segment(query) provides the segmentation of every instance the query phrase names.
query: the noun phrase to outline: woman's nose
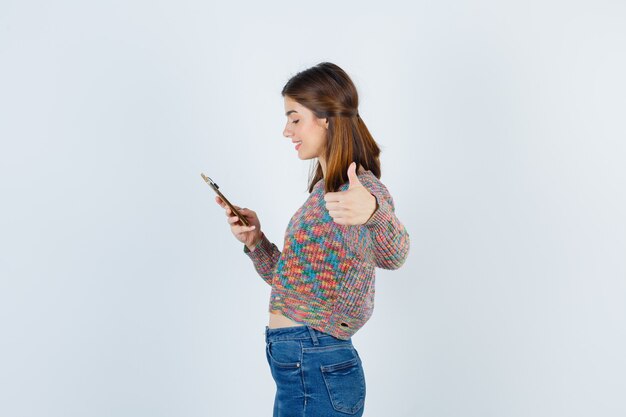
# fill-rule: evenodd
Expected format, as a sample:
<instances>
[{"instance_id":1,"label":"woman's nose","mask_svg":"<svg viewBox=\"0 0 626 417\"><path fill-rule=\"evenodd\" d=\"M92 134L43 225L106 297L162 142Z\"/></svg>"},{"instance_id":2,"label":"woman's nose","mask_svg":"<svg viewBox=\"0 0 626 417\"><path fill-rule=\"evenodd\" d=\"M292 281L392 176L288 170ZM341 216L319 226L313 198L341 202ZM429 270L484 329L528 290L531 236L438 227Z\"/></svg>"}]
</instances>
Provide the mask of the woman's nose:
<instances>
[{"instance_id":1,"label":"woman's nose","mask_svg":"<svg viewBox=\"0 0 626 417\"><path fill-rule=\"evenodd\" d=\"M283 132L283 135L286 137L291 137L293 134L293 132L286 126Z\"/></svg>"}]
</instances>

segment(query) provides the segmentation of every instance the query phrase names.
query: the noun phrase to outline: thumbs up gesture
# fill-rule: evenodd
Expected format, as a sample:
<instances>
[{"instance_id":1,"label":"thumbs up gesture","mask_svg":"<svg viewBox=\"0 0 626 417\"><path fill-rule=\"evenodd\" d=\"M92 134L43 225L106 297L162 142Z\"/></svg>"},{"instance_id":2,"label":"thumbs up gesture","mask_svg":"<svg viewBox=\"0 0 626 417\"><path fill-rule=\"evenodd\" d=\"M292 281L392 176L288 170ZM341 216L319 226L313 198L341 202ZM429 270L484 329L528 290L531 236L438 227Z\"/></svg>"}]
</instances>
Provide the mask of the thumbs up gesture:
<instances>
[{"instance_id":1,"label":"thumbs up gesture","mask_svg":"<svg viewBox=\"0 0 626 417\"><path fill-rule=\"evenodd\" d=\"M361 225L367 222L377 208L376 198L361 184L356 173L356 163L352 162L349 167L347 172L349 180L349 188L345 191L326 193L324 197L326 208L333 219L335 223L343 225Z\"/></svg>"}]
</instances>

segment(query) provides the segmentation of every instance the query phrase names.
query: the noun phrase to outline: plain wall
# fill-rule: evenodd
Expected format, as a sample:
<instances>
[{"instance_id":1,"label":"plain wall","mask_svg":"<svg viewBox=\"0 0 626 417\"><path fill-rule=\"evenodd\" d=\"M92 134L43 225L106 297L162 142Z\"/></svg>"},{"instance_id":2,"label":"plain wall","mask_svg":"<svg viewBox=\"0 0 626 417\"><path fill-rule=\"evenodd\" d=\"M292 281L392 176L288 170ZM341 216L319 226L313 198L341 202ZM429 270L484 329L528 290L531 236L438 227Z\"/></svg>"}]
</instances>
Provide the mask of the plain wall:
<instances>
[{"instance_id":1,"label":"plain wall","mask_svg":"<svg viewBox=\"0 0 626 417\"><path fill-rule=\"evenodd\" d=\"M8 417L270 416L275 388L265 358L264 334L270 288L263 282L233 236L200 173L210 175L234 203L257 211L267 236L280 247L289 218L305 200L310 161L300 161L289 140L281 136L285 120L281 89L292 74L323 61L336 62L353 78L360 94L360 114L382 148L382 176L412 241L406 265L395 271L378 270L375 315L352 339L364 362L368 389L365 416L491 417L625 416L626 332L626 97L626 4L619 1L232 2L175 1L1 1L0 19L0 415Z\"/></svg>"}]
</instances>

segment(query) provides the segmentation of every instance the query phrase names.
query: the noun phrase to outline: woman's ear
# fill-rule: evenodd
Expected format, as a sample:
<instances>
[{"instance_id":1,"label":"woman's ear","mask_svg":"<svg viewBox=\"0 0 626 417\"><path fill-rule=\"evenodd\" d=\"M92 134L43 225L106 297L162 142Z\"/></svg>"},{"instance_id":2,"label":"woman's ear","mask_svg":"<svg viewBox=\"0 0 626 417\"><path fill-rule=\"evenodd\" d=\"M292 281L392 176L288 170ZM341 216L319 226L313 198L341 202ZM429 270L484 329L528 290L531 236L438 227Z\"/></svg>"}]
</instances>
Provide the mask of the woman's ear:
<instances>
[{"instance_id":1,"label":"woman's ear","mask_svg":"<svg viewBox=\"0 0 626 417\"><path fill-rule=\"evenodd\" d=\"M326 128L324 129L328 129L329 123L329 119L327 118L316 118L315 122L320 126Z\"/></svg>"}]
</instances>

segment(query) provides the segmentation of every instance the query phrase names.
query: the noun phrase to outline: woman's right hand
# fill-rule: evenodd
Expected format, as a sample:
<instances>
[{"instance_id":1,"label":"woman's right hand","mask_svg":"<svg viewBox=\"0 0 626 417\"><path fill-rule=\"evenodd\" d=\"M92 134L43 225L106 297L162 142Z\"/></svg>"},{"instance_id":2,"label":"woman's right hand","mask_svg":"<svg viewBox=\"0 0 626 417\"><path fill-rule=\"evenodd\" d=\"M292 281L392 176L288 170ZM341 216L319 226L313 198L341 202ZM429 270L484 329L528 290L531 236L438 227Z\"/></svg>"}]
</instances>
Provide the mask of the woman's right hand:
<instances>
[{"instance_id":1,"label":"woman's right hand","mask_svg":"<svg viewBox=\"0 0 626 417\"><path fill-rule=\"evenodd\" d=\"M255 212L246 208L241 208L235 205L233 205L249 222L250 226L243 225L239 218L232 211L228 206L219 196L215 196L215 200L225 211L226 216L232 232L236 239L245 244L250 249L255 247L257 243L261 240L262 234L259 220Z\"/></svg>"}]
</instances>

